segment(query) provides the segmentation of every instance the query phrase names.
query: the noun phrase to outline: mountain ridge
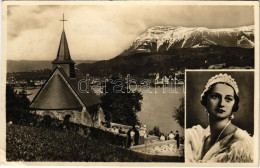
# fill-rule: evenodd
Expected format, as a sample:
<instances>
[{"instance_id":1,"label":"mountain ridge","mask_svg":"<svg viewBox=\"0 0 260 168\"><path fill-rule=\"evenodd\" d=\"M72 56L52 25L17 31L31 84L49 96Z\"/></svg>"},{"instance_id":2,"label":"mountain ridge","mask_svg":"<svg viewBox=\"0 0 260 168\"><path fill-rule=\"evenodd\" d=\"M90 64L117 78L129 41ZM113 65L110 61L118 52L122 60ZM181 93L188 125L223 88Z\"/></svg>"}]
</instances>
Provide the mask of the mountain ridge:
<instances>
[{"instance_id":1,"label":"mountain ridge","mask_svg":"<svg viewBox=\"0 0 260 168\"><path fill-rule=\"evenodd\" d=\"M226 63L224 68L233 67L243 67L247 66L254 67L254 26L245 26L237 28L211 29L203 27L191 28L167 26L153 26L135 39L130 47L117 56L109 60L104 60L93 62L84 61L80 62L74 61L79 65L75 66L82 71L80 72L91 74L95 76L108 76L115 73L127 74L130 73L139 76L146 76L147 74L157 72L165 74L169 74L171 70L177 71L183 69L195 69L202 68L207 69L210 65ZM10 68L19 71L15 65L11 66L7 63L8 72L10 72ZM24 65L19 65L23 71L30 66ZM32 65L38 69L43 65ZM48 66L52 66L50 62L47 62Z\"/></svg>"},{"instance_id":2,"label":"mountain ridge","mask_svg":"<svg viewBox=\"0 0 260 168\"><path fill-rule=\"evenodd\" d=\"M120 74L124 75L128 74L135 75L140 77L149 78L149 74L157 72L156 73L167 75L171 74L180 70L184 72L184 69L208 69L211 67L220 67L226 69L241 68L239 69L254 68L254 26L246 26L234 28L209 29L204 27L188 28L184 27L162 26L155 26L148 29L134 40L130 47L117 56L109 60L96 62L92 64L79 64L78 68L84 73L92 74L94 76L108 76L111 74Z\"/></svg>"},{"instance_id":3,"label":"mountain ridge","mask_svg":"<svg viewBox=\"0 0 260 168\"><path fill-rule=\"evenodd\" d=\"M211 29L204 27L184 27L162 26L155 26L148 29L134 40L133 44L129 48L119 56L125 56L129 54L125 54L131 52L142 53L163 52L167 52L175 49L186 48L199 48L208 47L212 45L220 46L225 47L253 48L254 48L254 25L244 26L236 28L231 28Z\"/></svg>"}]
</instances>

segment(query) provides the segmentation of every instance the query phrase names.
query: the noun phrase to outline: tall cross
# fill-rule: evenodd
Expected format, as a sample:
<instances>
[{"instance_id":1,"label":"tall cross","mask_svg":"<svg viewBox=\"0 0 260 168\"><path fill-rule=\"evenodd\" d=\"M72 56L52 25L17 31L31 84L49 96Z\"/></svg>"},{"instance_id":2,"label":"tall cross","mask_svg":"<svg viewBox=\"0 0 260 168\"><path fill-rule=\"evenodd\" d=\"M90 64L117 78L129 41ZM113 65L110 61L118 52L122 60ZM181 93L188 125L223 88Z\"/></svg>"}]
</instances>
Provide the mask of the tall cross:
<instances>
[{"instance_id":1,"label":"tall cross","mask_svg":"<svg viewBox=\"0 0 260 168\"><path fill-rule=\"evenodd\" d=\"M63 15L63 19L59 21L62 21L63 23L63 30L64 28L64 22L68 20L64 20L64 12Z\"/></svg>"}]
</instances>

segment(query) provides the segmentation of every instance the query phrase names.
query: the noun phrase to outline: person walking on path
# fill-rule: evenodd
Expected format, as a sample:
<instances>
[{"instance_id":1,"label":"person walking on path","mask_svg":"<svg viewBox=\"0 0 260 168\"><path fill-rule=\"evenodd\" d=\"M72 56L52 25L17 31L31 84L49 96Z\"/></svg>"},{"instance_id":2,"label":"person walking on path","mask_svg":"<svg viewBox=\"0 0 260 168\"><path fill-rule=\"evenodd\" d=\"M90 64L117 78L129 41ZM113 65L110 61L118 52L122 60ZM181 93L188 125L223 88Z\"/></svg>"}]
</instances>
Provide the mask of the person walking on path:
<instances>
[{"instance_id":1,"label":"person walking on path","mask_svg":"<svg viewBox=\"0 0 260 168\"><path fill-rule=\"evenodd\" d=\"M135 145L138 145L139 143L139 134L140 136L139 131L139 127L140 126L136 125L134 131L135 134L134 135Z\"/></svg>"},{"instance_id":2,"label":"person walking on path","mask_svg":"<svg viewBox=\"0 0 260 168\"><path fill-rule=\"evenodd\" d=\"M176 132L175 139L177 142L177 149L179 149L179 136L178 129Z\"/></svg>"},{"instance_id":3,"label":"person walking on path","mask_svg":"<svg viewBox=\"0 0 260 168\"><path fill-rule=\"evenodd\" d=\"M139 143L140 145L145 143L145 139L147 135L146 125L144 125L144 126L140 128L139 133L139 137L140 135L139 139Z\"/></svg>"},{"instance_id":4,"label":"person walking on path","mask_svg":"<svg viewBox=\"0 0 260 168\"><path fill-rule=\"evenodd\" d=\"M174 136L173 131L169 131L171 132L168 134L168 140L173 140L174 138Z\"/></svg>"},{"instance_id":5,"label":"person walking on path","mask_svg":"<svg viewBox=\"0 0 260 168\"><path fill-rule=\"evenodd\" d=\"M127 148L130 148L132 146L134 139L134 133L135 135L134 130L134 125L133 128L129 129L127 133L128 140L127 143Z\"/></svg>"}]
</instances>

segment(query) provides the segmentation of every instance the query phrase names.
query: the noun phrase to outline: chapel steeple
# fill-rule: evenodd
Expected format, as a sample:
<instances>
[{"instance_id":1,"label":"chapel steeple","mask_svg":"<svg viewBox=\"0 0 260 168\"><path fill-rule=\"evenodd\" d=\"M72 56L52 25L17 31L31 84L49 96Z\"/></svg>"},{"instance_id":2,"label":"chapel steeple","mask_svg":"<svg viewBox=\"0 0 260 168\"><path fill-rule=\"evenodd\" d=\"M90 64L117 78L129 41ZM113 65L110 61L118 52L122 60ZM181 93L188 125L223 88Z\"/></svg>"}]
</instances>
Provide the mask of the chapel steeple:
<instances>
[{"instance_id":1,"label":"chapel steeple","mask_svg":"<svg viewBox=\"0 0 260 168\"><path fill-rule=\"evenodd\" d=\"M63 69L70 78L74 78L76 77L75 73L75 69L74 67L75 63L71 58L68 45L66 36L64 28L64 21L68 21L66 20L64 20L64 13L63 15L63 19L60 21L63 21L63 28L61 36L60 42L56 59L53 62L52 60L53 68L55 68L57 66L63 68Z\"/></svg>"}]
</instances>

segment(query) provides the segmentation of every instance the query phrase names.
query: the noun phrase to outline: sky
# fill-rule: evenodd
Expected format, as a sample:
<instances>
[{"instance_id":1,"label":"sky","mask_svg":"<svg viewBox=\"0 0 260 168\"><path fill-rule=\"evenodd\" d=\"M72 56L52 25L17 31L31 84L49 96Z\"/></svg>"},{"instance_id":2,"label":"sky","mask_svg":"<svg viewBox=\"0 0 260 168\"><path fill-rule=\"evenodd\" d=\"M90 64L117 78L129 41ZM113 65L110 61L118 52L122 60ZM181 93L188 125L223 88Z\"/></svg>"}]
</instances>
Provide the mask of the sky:
<instances>
[{"instance_id":1,"label":"sky","mask_svg":"<svg viewBox=\"0 0 260 168\"><path fill-rule=\"evenodd\" d=\"M129 48L135 39L149 28L155 26L163 25L172 26L197 27L218 28L230 28L250 25L254 25L254 14L253 7L249 6L199 6L191 5L187 6L179 5L137 5L131 4L125 5L121 4L107 5L92 5L81 6L71 5L62 6L56 5L11 5L7 7L7 59L12 60L55 60L62 30L62 24L61 20L64 12L65 18L65 30L71 56L73 60L105 60L113 58Z\"/></svg>"}]
</instances>

